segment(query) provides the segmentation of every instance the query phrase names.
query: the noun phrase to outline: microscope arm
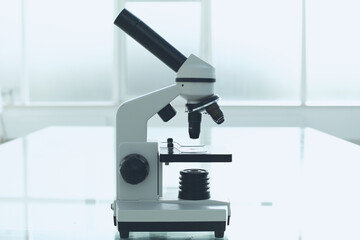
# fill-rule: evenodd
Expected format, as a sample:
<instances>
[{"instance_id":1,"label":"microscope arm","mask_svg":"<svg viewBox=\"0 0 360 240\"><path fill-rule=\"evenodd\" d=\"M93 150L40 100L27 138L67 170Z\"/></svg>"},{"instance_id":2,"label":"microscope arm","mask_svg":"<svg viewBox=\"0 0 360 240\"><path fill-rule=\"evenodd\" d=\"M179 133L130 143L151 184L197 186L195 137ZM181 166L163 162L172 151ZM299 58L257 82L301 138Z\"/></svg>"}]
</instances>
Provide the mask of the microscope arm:
<instances>
[{"instance_id":1,"label":"microscope arm","mask_svg":"<svg viewBox=\"0 0 360 240\"><path fill-rule=\"evenodd\" d=\"M179 83L139 97L123 103L118 109L116 119L116 129L117 146L123 142L146 142L147 138L147 122L151 117L162 109L180 94L180 84ZM177 72L187 59L186 57L159 35L134 15L125 9L124 8L113 23L124 31L173 70Z\"/></svg>"},{"instance_id":2,"label":"microscope arm","mask_svg":"<svg viewBox=\"0 0 360 240\"><path fill-rule=\"evenodd\" d=\"M116 120L116 131L117 147L120 143L127 142L147 142L147 123L150 118L157 113L168 104L177 97L180 93L180 84L175 84L170 86L169 86L133 99L132 99L121 104L117 111Z\"/></svg>"}]
</instances>

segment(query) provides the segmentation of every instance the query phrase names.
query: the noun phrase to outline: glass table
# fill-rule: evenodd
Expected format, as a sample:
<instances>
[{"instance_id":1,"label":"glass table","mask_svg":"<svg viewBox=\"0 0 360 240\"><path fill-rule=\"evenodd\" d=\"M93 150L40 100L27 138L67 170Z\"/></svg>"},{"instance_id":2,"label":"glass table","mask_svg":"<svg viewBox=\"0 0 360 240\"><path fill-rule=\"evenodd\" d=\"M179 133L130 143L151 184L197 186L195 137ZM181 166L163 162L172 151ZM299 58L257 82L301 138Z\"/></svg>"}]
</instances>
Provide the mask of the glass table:
<instances>
[{"instance_id":1,"label":"glass table","mask_svg":"<svg viewBox=\"0 0 360 240\"><path fill-rule=\"evenodd\" d=\"M201 137L198 141L189 141L186 128L148 128L148 138L164 141L169 137L173 137L175 141L186 144L201 143L222 146L233 154L233 163L174 163L164 167L164 193L177 192L179 170L186 168L206 168L210 173L211 196L227 196L231 202L231 222L225 233L225 239L292 239L296 240L325 239L360 239L360 147L356 145L315 130L307 128L233 128L220 127L203 130ZM111 205L115 197L115 174L114 129L110 127L50 127L0 145L0 239L21 239L28 240L53 239L119 239L119 234L113 224ZM213 232L145 232L143 233L131 233L129 239L214 239Z\"/></svg>"}]
</instances>

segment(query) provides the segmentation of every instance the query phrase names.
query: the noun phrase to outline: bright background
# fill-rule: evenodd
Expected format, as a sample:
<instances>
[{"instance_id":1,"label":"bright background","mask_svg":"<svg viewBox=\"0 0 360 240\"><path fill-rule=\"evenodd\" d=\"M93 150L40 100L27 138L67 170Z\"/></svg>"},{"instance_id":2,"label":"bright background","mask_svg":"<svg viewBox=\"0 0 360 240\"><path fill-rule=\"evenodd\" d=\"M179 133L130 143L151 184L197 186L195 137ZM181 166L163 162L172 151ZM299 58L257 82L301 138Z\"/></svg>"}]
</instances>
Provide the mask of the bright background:
<instances>
[{"instance_id":1,"label":"bright background","mask_svg":"<svg viewBox=\"0 0 360 240\"><path fill-rule=\"evenodd\" d=\"M57 1L35 0L0 0L0 86L4 104L4 120L8 137L13 138L47 126L56 125L113 125L117 107L122 101L174 83L175 73L113 25L113 21L124 6L131 11L187 56L193 53L214 65L217 71L216 91L222 97L220 104L225 112L226 122L223 126L309 126L353 141L360 140L360 32L358 24L360 20L360 2L353 0L273 0L224 0L220 1L202 0L163 0L159 1L121 0L110 1L90 0L69 0ZM183 126L187 125L182 101L175 101L179 114L170 125ZM164 125L156 116L149 125ZM205 120L203 125L214 124Z\"/></svg>"}]
</instances>

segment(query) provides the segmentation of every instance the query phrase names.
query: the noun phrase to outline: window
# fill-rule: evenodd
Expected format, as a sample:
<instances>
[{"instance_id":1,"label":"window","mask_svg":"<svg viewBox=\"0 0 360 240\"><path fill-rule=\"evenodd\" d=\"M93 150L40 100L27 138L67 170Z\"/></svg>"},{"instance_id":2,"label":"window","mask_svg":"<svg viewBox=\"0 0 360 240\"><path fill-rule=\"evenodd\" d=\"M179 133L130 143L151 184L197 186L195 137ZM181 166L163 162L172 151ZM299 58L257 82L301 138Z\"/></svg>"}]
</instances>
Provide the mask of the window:
<instances>
[{"instance_id":1,"label":"window","mask_svg":"<svg viewBox=\"0 0 360 240\"><path fill-rule=\"evenodd\" d=\"M223 104L252 105L360 105L360 34L357 24L360 20L358 13L360 4L351 0L329 2L324 0L301 1L293 0L250 0L246 1L226 0L221 1L179 0L150 1L132 0L122 0L115 3L126 7L161 35L186 56L193 53L209 61L216 67L217 79L216 91L222 98ZM8 0L1 0L0 17L1 36L0 43L0 83L6 102L19 102L23 104L68 104L72 105L117 104L119 100L127 99L174 83L175 73L145 49L118 29L112 24L115 17L121 9L116 9L113 1L83 0L50 2L43 0L12 1Z\"/></svg>"},{"instance_id":2,"label":"window","mask_svg":"<svg viewBox=\"0 0 360 240\"><path fill-rule=\"evenodd\" d=\"M274 104L300 104L301 56L301 2L292 0L277 0L273 1L261 0L243 1L227 0L225 1L215 1L212 8L213 24L212 32L213 40L213 57L217 72L217 90L224 100L231 101L241 101L246 104L262 104L266 102Z\"/></svg>"},{"instance_id":3,"label":"window","mask_svg":"<svg viewBox=\"0 0 360 240\"><path fill-rule=\"evenodd\" d=\"M20 87L22 75L22 50L21 33L22 29L21 14L21 4L20 0L0 0L0 89L2 92L4 99L4 103L20 101Z\"/></svg>"},{"instance_id":4,"label":"window","mask_svg":"<svg viewBox=\"0 0 360 240\"><path fill-rule=\"evenodd\" d=\"M360 9L360 2L351 0L337 1L313 0L307 1L306 16L307 57L308 105L325 105L329 104L340 105L360 105L360 32L359 27L360 17L359 13Z\"/></svg>"},{"instance_id":5,"label":"window","mask_svg":"<svg viewBox=\"0 0 360 240\"><path fill-rule=\"evenodd\" d=\"M99 101L111 101L112 75L112 30L112 22L113 4L109 1L94 1L78 0L74 1L68 0L63 1L29 0L26 5L26 30L25 34L28 68L29 92L29 101L34 102Z\"/></svg>"}]
</instances>

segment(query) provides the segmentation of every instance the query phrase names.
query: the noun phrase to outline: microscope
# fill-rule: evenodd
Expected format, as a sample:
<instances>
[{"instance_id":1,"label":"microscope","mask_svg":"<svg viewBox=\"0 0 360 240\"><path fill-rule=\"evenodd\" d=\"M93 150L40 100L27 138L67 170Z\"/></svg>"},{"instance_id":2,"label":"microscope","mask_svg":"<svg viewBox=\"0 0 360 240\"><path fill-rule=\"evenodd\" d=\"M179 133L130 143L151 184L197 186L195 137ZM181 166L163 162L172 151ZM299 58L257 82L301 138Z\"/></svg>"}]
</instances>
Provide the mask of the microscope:
<instances>
[{"instance_id":1,"label":"microscope","mask_svg":"<svg viewBox=\"0 0 360 240\"><path fill-rule=\"evenodd\" d=\"M111 205L114 215L114 224L118 229L121 238L128 238L130 232L207 231L213 231L216 238L222 238L226 227L230 220L230 201L212 199L209 190L209 181L208 172L203 169L185 169L180 172L180 179L178 196L163 196L163 164L182 162L232 162L232 155L228 153L214 152L209 148L201 146L197 149L195 145L190 152L185 150L170 137L162 146L156 141L147 141L147 121L157 113L165 123L175 116L176 111L170 104L176 97L181 96L187 101L186 108L188 115L188 129L190 138L195 139L199 138L202 113L208 113L217 124L224 122L224 116L217 103L219 97L214 94L215 70L212 66L192 54L187 58L148 26L127 10L123 9L116 19L114 23L173 70L177 73L176 83L169 86L130 100L121 104L117 111L116 118L116 200Z\"/></svg>"}]
</instances>

